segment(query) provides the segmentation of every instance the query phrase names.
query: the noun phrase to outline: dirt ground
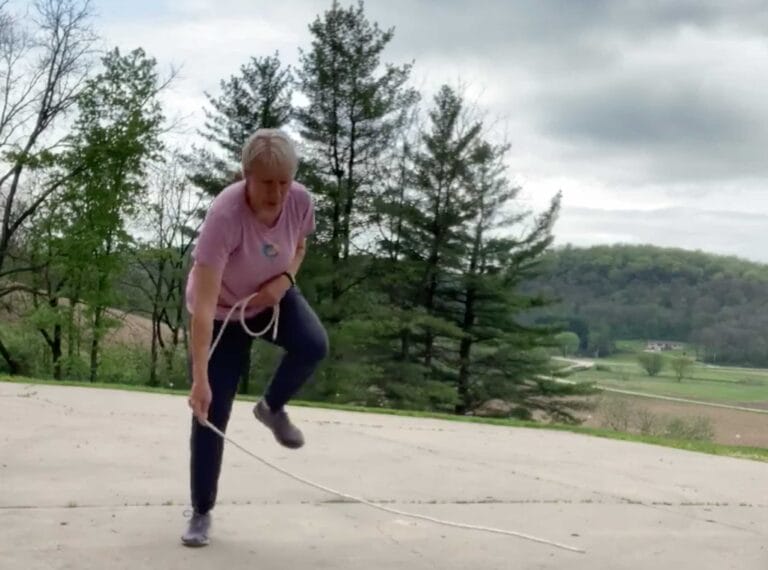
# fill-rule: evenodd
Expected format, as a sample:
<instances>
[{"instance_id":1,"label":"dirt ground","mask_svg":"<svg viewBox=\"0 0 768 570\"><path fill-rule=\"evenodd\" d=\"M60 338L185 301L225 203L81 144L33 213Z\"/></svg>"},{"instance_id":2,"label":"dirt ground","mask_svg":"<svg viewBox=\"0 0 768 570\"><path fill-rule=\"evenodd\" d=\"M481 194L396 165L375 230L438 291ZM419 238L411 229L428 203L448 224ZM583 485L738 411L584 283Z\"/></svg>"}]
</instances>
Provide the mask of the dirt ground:
<instances>
[{"instance_id":1,"label":"dirt ground","mask_svg":"<svg viewBox=\"0 0 768 570\"><path fill-rule=\"evenodd\" d=\"M714 431L714 442L724 444L768 448L768 414L731 410L695 404L689 404L663 401L642 397L619 395L611 395L609 399L626 402L633 411L644 410L658 416L673 417L688 419L699 417L705 417L711 420ZM590 427L603 427L604 414L600 405L592 414L583 425ZM768 409L768 402L743 404L744 406L759 409Z\"/></svg>"}]
</instances>

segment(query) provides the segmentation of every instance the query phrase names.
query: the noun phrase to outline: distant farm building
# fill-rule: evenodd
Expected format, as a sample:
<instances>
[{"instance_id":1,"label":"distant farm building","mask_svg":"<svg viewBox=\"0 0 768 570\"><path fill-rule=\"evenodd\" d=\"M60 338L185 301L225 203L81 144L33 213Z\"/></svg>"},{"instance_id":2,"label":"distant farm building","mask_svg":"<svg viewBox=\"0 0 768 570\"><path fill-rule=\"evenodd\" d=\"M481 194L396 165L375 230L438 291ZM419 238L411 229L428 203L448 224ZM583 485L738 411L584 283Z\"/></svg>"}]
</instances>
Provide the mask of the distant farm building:
<instances>
[{"instance_id":1,"label":"distant farm building","mask_svg":"<svg viewBox=\"0 0 768 570\"><path fill-rule=\"evenodd\" d=\"M684 349L685 347L683 343L670 341L648 341L646 345L645 351L652 352L662 352L680 350Z\"/></svg>"}]
</instances>

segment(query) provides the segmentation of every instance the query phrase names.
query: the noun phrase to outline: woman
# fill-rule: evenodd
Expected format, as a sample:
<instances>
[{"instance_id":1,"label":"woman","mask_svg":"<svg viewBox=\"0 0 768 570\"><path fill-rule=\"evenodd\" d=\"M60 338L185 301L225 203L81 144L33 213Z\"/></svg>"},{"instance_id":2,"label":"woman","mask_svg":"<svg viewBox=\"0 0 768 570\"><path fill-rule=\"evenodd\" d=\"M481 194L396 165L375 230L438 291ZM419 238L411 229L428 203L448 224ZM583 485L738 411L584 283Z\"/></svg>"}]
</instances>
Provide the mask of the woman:
<instances>
[{"instance_id":1,"label":"woman","mask_svg":"<svg viewBox=\"0 0 768 570\"><path fill-rule=\"evenodd\" d=\"M291 423L283 407L312 374L327 352L327 335L319 319L295 286L295 278L306 253L306 238L315 228L313 203L309 192L293 180L299 163L294 145L280 130L262 129L251 136L244 146L242 154L243 180L224 189L214 200L207 214L193 253L194 263L187 284L187 306L191 316L191 388L189 404L194 414L191 435L191 493L193 514L182 540L187 546L202 546L208 543L211 510L215 503L224 441L201 422L207 419L221 430L225 430L252 339L240 325L238 309L229 322L223 322L232 305L255 292L259 292L246 307L246 323L251 330L261 331L268 325L274 306L279 305L278 337L272 341L272 330L263 336L286 351L262 398L253 409L254 416L272 431L277 441L288 448L298 449L305 442L301 431ZM209 361L208 354L212 341L223 326L225 330Z\"/></svg>"}]
</instances>

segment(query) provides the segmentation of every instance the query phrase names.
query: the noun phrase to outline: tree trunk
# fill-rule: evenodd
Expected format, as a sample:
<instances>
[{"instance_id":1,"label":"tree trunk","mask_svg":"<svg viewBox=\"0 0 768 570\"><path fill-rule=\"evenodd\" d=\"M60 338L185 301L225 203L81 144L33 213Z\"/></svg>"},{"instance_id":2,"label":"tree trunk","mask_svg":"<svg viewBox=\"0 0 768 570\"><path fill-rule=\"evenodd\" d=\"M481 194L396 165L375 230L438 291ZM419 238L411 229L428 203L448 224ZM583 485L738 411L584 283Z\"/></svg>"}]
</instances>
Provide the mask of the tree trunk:
<instances>
[{"instance_id":1,"label":"tree trunk","mask_svg":"<svg viewBox=\"0 0 768 570\"><path fill-rule=\"evenodd\" d=\"M61 380L62 378L61 357L62 359L62 329L61 324L57 323L54 325L53 336L50 343L50 347L52 355L53 371L54 379ZM54 310L58 309L59 303L59 298L57 296L49 299L49 306Z\"/></svg>"},{"instance_id":2,"label":"tree trunk","mask_svg":"<svg viewBox=\"0 0 768 570\"><path fill-rule=\"evenodd\" d=\"M433 208L433 218L431 230L432 238L430 255L427 264L424 286L424 306L429 315L433 315L437 289L438 273L440 261L440 247L443 234L441 226L442 183L437 190L437 196ZM425 343L425 355L424 360L427 367L431 367L433 355L434 338L434 334L431 328L427 328Z\"/></svg>"},{"instance_id":3,"label":"tree trunk","mask_svg":"<svg viewBox=\"0 0 768 570\"><path fill-rule=\"evenodd\" d=\"M410 332L407 328L403 328L401 331L400 339L401 337L401 352L400 357L401 361L406 362L408 361L410 349Z\"/></svg>"},{"instance_id":4,"label":"tree trunk","mask_svg":"<svg viewBox=\"0 0 768 570\"><path fill-rule=\"evenodd\" d=\"M182 334L183 346L186 354L189 352L189 327L185 324L182 329Z\"/></svg>"},{"instance_id":5,"label":"tree trunk","mask_svg":"<svg viewBox=\"0 0 768 570\"><path fill-rule=\"evenodd\" d=\"M455 414L464 415L468 411L470 404L469 400L470 358L471 348L473 340L469 337L465 335L460 344L460 365L457 390L459 399L455 409Z\"/></svg>"},{"instance_id":6,"label":"tree trunk","mask_svg":"<svg viewBox=\"0 0 768 570\"><path fill-rule=\"evenodd\" d=\"M175 281L174 286L177 290L176 303L176 322L174 330L174 355L178 344L178 331L181 330L182 336L182 341L185 352L187 352L189 348L188 329L187 321L184 317L185 305L185 279L179 278ZM181 271L180 265L176 270Z\"/></svg>"},{"instance_id":7,"label":"tree trunk","mask_svg":"<svg viewBox=\"0 0 768 570\"><path fill-rule=\"evenodd\" d=\"M93 333L91 345L90 362L90 374L89 381L93 383L96 381L98 372L98 360L100 344L100 332L102 316L104 309L101 307L96 307L95 309L93 325Z\"/></svg>"},{"instance_id":8,"label":"tree trunk","mask_svg":"<svg viewBox=\"0 0 768 570\"><path fill-rule=\"evenodd\" d=\"M157 312L157 307L154 306L152 316L152 336L151 343L150 366L149 386L158 386L157 374L158 348L159 318Z\"/></svg>"},{"instance_id":9,"label":"tree trunk","mask_svg":"<svg viewBox=\"0 0 768 570\"><path fill-rule=\"evenodd\" d=\"M435 261L434 267L430 268L430 274L426 292L425 307L429 315L432 315L434 311L434 303L436 295L437 285L437 262ZM425 364L427 367L431 367L433 355L433 351L435 336L431 328L427 328L425 343Z\"/></svg>"},{"instance_id":10,"label":"tree trunk","mask_svg":"<svg viewBox=\"0 0 768 570\"><path fill-rule=\"evenodd\" d=\"M336 185L334 199L332 223L332 269L333 273L332 282L332 300L334 304L342 296L342 290L340 274L341 262L341 251L342 245L339 240L343 238L342 203L344 199L343 188L344 172L342 168L342 159L339 153L340 144L336 130L333 134L333 147L332 151L333 167L333 173L336 179ZM340 123L338 113L338 94L337 89L338 83L334 83L333 102L333 124L337 130ZM334 59L331 66L336 74L336 54L334 53Z\"/></svg>"},{"instance_id":11,"label":"tree trunk","mask_svg":"<svg viewBox=\"0 0 768 570\"><path fill-rule=\"evenodd\" d=\"M53 359L53 375L55 380L62 380L62 358L63 354L62 345L62 334L63 330L61 324L57 323L54 327L53 343L51 347Z\"/></svg>"},{"instance_id":12,"label":"tree trunk","mask_svg":"<svg viewBox=\"0 0 768 570\"><path fill-rule=\"evenodd\" d=\"M354 176L355 149L356 135L355 121L351 118L349 149L349 153L346 176L346 193L344 197L343 226L343 260L347 261L349 257L351 240L352 215L356 190Z\"/></svg>"},{"instance_id":13,"label":"tree trunk","mask_svg":"<svg viewBox=\"0 0 768 570\"><path fill-rule=\"evenodd\" d=\"M50 336L47 330L43 328L38 329L45 341L51 353L51 361L53 369L53 378L57 380L62 380L62 369L61 365L62 353L62 328L61 324L57 323L54 325L53 336ZM58 297L49 297L48 304L53 310L57 309L59 301ZM35 295L35 304L37 307L37 301Z\"/></svg>"},{"instance_id":14,"label":"tree trunk","mask_svg":"<svg viewBox=\"0 0 768 570\"><path fill-rule=\"evenodd\" d=\"M332 301L335 303L341 297L342 291L340 278L341 258L340 252L341 226L341 179L339 176L337 179L333 210L331 243L332 267L333 276L332 279Z\"/></svg>"},{"instance_id":15,"label":"tree trunk","mask_svg":"<svg viewBox=\"0 0 768 570\"><path fill-rule=\"evenodd\" d=\"M69 305L67 329L67 366L65 372L66 378L71 378L72 374L72 368L76 355L79 355L79 338L77 338L75 320L79 293L77 289L69 299Z\"/></svg>"},{"instance_id":16,"label":"tree trunk","mask_svg":"<svg viewBox=\"0 0 768 570\"><path fill-rule=\"evenodd\" d=\"M462 325L463 337L460 344L460 367L457 387L459 400L455 410L457 414L465 414L471 405L469 392L470 378L470 359L473 342L472 333L476 318L475 306L478 294L477 285L473 282L482 272L481 266L483 261L482 255L483 233L483 221L482 214L475 229L473 244L468 271L465 275L466 282L464 310ZM479 204L482 213L484 205L484 196L481 194Z\"/></svg>"},{"instance_id":17,"label":"tree trunk","mask_svg":"<svg viewBox=\"0 0 768 570\"><path fill-rule=\"evenodd\" d=\"M165 351L166 365L166 371L169 378L173 378L174 366L174 359L179 349L179 345L181 341L181 334L183 325L179 324L171 329L171 342L170 347ZM181 321L177 321L177 323L181 323Z\"/></svg>"},{"instance_id":18,"label":"tree trunk","mask_svg":"<svg viewBox=\"0 0 768 570\"><path fill-rule=\"evenodd\" d=\"M464 335L461 341L459 350L460 364L457 389L459 399L455 409L456 414L464 415L467 412L471 403L469 394L470 374L470 358L473 341L471 336L471 332L475 319L474 308L476 293L474 287L469 287L466 292L466 299L464 316L462 326Z\"/></svg>"},{"instance_id":19,"label":"tree trunk","mask_svg":"<svg viewBox=\"0 0 768 570\"><path fill-rule=\"evenodd\" d=\"M0 338L0 353L8 365L10 375L15 375L19 373L20 365L11 356L5 345Z\"/></svg>"},{"instance_id":20,"label":"tree trunk","mask_svg":"<svg viewBox=\"0 0 768 570\"><path fill-rule=\"evenodd\" d=\"M391 254L391 260L396 261L400 260L401 243L403 238L404 214L404 210L406 201L405 190L407 186L406 175L401 173L400 180L398 198L398 206L397 218L395 226L395 237Z\"/></svg>"}]
</instances>

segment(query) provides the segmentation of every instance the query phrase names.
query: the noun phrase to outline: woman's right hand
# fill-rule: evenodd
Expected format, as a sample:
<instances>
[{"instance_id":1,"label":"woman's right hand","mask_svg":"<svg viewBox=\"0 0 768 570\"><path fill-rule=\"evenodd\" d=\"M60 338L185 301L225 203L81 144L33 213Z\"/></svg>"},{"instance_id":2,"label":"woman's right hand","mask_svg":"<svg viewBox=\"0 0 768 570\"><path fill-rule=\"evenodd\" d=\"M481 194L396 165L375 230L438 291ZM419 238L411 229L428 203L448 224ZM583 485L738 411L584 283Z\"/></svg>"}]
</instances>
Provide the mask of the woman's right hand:
<instances>
[{"instance_id":1,"label":"woman's right hand","mask_svg":"<svg viewBox=\"0 0 768 570\"><path fill-rule=\"evenodd\" d=\"M192 270L194 274L194 301L190 326L191 330L192 384L188 402L196 418L203 424L207 419L208 411L212 398L208 375L208 355L212 338L213 323L220 286L221 276L221 271L208 266L195 263Z\"/></svg>"},{"instance_id":2,"label":"woman's right hand","mask_svg":"<svg viewBox=\"0 0 768 570\"><path fill-rule=\"evenodd\" d=\"M189 405L198 421L202 424L207 420L209 407L212 399L212 394L209 382L207 380L196 380L193 382L188 401Z\"/></svg>"}]
</instances>

